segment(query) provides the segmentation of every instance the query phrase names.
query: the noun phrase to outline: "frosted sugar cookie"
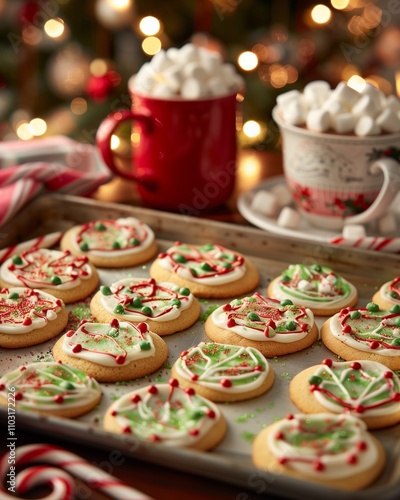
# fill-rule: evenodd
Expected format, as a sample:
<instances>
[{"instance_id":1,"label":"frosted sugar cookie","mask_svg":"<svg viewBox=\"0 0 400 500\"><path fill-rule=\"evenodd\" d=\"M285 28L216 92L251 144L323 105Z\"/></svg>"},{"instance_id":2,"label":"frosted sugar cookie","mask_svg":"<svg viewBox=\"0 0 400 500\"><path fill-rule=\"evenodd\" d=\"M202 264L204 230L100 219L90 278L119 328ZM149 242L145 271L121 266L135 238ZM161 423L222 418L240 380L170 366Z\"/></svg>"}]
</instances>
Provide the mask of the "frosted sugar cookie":
<instances>
[{"instance_id":1,"label":"frosted sugar cookie","mask_svg":"<svg viewBox=\"0 0 400 500\"><path fill-rule=\"evenodd\" d=\"M310 308L315 315L324 316L329 316L339 311L343 308L355 305L358 299L358 294L355 286L336 273L328 267L317 265L308 266L301 264L292 264L278 277L273 280L268 287L267 295L280 300L290 299L294 304Z\"/></svg>"},{"instance_id":2,"label":"frosted sugar cookie","mask_svg":"<svg viewBox=\"0 0 400 500\"><path fill-rule=\"evenodd\" d=\"M200 304L187 287L180 287L173 283L157 282L153 279L126 278L116 282L109 286L101 286L99 291L94 296L90 305L93 316L100 322L110 322L114 317L121 321L128 321L134 323L146 322L152 332L162 336L178 332L187 328L197 321L200 314Z\"/></svg>"},{"instance_id":3,"label":"frosted sugar cookie","mask_svg":"<svg viewBox=\"0 0 400 500\"><path fill-rule=\"evenodd\" d=\"M254 465L259 468L274 473L292 476L300 479L322 483L327 486L344 490L359 490L373 483L381 473L384 467L386 459L385 452L379 441L367 431L366 424L358 418L346 414L336 415L325 413L311 415L298 414L289 416L263 429L256 437L253 443L252 455Z\"/></svg>"},{"instance_id":4,"label":"frosted sugar cookie","mask_svg":"<svg viewBox=\"0 0 400 500\"><path fill-rule=\"evenodd\" d=\"M381 309L389 309L393 306L396 305L400 306L400 275L391 281L387 282L381 286L379 290L374 294L372 298L372 302L378 304Z\"/></svg>"},{"instance_id":5,"label":"frosted sugar cookie","mask_svg":"<svg viewBox=\"0 0 400 500\"><path fill-rule=\"evenodd\" d=\"M52 338L63 331L68 321L68 314L62 300L55 297L42 291L23 287L14 287L0 289L0 347L9 348L16 348L27 347L42 343Z\"/></svg>"},{"instance_id":6,"label":"frosted sugar cookie","mask_svg":"<svg viewBox=\"0 0 400 500\"><path fill-rule=\"evenodd\" d=\"M147 323L132 324L125 322L119 322L115 319L108 324L93 323L82 321L76 331L70 330L55 343L52 353L55 359L80 369L101 382L112 382L135 379L149 374L160 368L166 360L168 355L168 348L164 341L157 335L149 331Z\"/></svg>"},{"instance_id":7,"label":"frosted sugar cookie","mask_svg":"<svg viewBox=\"0 0 400 500\"><path fill-rule=\"evenodd\" d=\"M346 360L367 360L376 361L385 365L392 370L400 370L400 306L396 305L390 310L381 310L377 304L370 303L364 308L345 308L324 323L321 329L321 338L326 347Z\"/></svg>"},{"instance_id":8,"label":"frosted sugar cookie","mask_svg":"<svg viewBox=\"0 0 400 500\"><path fill-rule=\"evenodd\" d=\"M60 245L63 250L69 250L74 256L87 256L90 262L97 267L126 267L138 265L151 259L157 251L157 245L154 234L150 227L134 217L128 217L114 220L103 219L93 221L73 227L66 232L61 240Z\"/></svg>"},{"instance_id":9,"label":"frosted sugar cookie","mask_svg":"<svg viewBox=\"0 0 400 500\"><path fill-rule=\"evenodd\" d=\"M193 389L181 389L176 379L171 379L168 384L160 384L150 385L124 395L112 404L107 411L104 418L104 429L120 434L132 435L142 441L154 442L167 446L197 449L205 451L214 448L224 437L227 427L224 416L216 405L202 396L197 395Z\"/></svg>"},{"instance_id":10,"label":"frosted sugar cookie","mask_svg":"<svg viewBox=\"0 0 400 500\"><path fill-rule=\"evenodd\" d=\"M15 405L17 409L33 411L42 414L73 418L88 412L100 401L102 393L96 380L79 370L70 366L54 362L37 362L22 366L0 377L0 405L10 404L7 396L10 386L14 388Z\"/></svg>"},{"instance_id":11,"label":"frosted sugar cookie","mask_svg":"<svg viewBox=\"0 0 400 500\"><path fill-rule=\"evenodd\" d=\"M340 362L335 362L330 359L324 359L321 364L307 368L295 376L290 383L289 391L291 399L303 413L320 413L327 412L338 413L347 412L362 419L367 425L369 429L380 428L397 424L400 420L400 380L397 375L383 364L368 360Z\"/></svg>"},{"instance_id":12,"label":"frosted sugar cookie","mask_svg":"<svg viewBox=\"0 0 400 500\"><path fill-rule=\"evenodd\" d=\"M41 290L61 299L66 303L74 302L85 298L91 294L97 286L99 281L97 270L88 261L87 257L80 257L72 256L70 252L46 249L34 249L25 251L6 260L0 267L0 284L5 287L22 286Z\"/></svg>"},{"instance_id":13,"label":"frosted sugar cookie","mask_svg":"<svg viewBox=\"0 0 400 500\"><path fill-rule=\"evenodd\" d=\"M207 298L226 298L243 294L253 290L259 284L259 273L250 260L235 251L227 249L219 245L210 243L198 246L177 242L165 252L160 253L150 268L150 276L158 281L173 282L182 287L188 287L195 296Z\"/></svg>"},{"instance_id":14,"label":"frosted sugar cookie","mask_svg":"<svg viewBox=\"0 0 400 500\"><path fill-rule=\"evenodd\" d=\"M182 352L179 358L172 367L171 375L179 381L180 386L193 388L197 393L215 402L238 401L254 398L268 391L274 382L274 373L265 357L257 350L250 347L241 347L227 344L207 343L202 342L197 346L191 348L187 351Z\"/></svg>"},{"instance_id":15,"label":"frosted sugar cookie","mask_svg":"<svg viewBox=\"0 0 400 500\"><path fill-rule=\"evenodd\" d=\"M251 347L257 349L266 357L272 357L296 352L312 345L318 338L318 329L315 323L312 311L305 307L295 306L292 302L287 300L280 302L274 299L263 297L257 291L252 296L234 300L216 309L207 319L205 326L206 335L215 342Z\"/></svg>"}]
</instances>

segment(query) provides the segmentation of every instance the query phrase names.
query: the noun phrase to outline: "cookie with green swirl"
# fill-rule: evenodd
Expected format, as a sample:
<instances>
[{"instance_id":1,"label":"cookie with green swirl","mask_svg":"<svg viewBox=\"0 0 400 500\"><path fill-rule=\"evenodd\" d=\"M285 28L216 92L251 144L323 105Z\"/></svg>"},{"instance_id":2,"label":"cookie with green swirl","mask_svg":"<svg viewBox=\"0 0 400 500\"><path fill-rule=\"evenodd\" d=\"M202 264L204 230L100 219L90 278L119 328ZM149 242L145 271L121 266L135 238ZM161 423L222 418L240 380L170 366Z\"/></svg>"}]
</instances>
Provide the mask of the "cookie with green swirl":
<instances>
[{"instance_id":1,"label":"cookie with green swirl","mask_svg":"<svg viewBox=\"0 0 400 500\"><path fill-rule=\"evenodd\" d=\"M9 404L8 394L12 386L16 408L26 411L31 411L45 415L50 415L71 418L75 418L88 412L94 408L102 397L102 391L96 380L80 370L68 365L55 362L35 362L18 368L0 377L0 404L5 405Z\"/></svg>"},{"instance_id":2,"label":"cookie with green swirl","mask_svg":"<svg viewBox=\"0 0 400 500\"><path fill-rule=\"evenodd\" d=\"M400 305L395 305L389 310L381 310L377 304L372 302L361 308L345 308L326 321L321 328L321 339L327 348L347 361L356 360L370 360L383 364L392 370L400 370Z\"/></svg>"},{"instance_id":3,"label":"cookie with green swirl","mask_svg":"<svg viewBox=\"0 0 400 500\"><path fill-rule=\"evenodd\" d=\"M329 316L339 312L342 308L354 306L358 300L358 293L355 286L333 270L328 267L315 264L308 266L301 264L292 264L279 276L272 280L267 289L267 295L280 300L290 299L294 304L306 307L312 310L316 316Z\"/></svg>"},{"instance_id":4,"label":"cookie with green swirl","mask_svg":"<svg viewBox=\"0 0 400 500\"><path fill-rule=\"evenodd\" d=\"M274 380L274 373L265 357L257 350L251 347L237 346L225 344L209 343L202 343L183 352L174 364L171 371L172 377L176 378L182 387L193 388L197 393L215 402L228 402L240 401L254 398L266 392L272 387Z\"/></svg>"},{"instance_id":5,"label":"cookie with green swirl","mask_svg":"<svg viewBox=\"0 0 400 500\"><path fill-rule=\"evenodd\" d=\"M318 338L318 330L312 311L305 307L294 305L290 300L280 301L262 296L256 291L252 296L236 299L216 309L207 319L205 326L206 335L214 342L255 348L268 358L288 354L302 350L312 345Z\"/></svg>"},{"instance_id":6,"label":"cookie with green swirl","mask_svg":"<svg viewBox=\"0 0 400 500\"><path fill-rule=\"evenodd\" d=\"M99 323L82 321L76 331L70 330L57 341L53 347L52 351L54 359L60 362L65 363L80 369L100 382L113 382L137 379L154 372L164 364L168 356L168 348L165 342L157 335L150 331L146 323L134 324L113 319L110 323Z\"/></svg>"},{"instance_id":7,"label":"cookie with green swirl","mask_svg":"<svg viewBox=\"0 0 400 500\"><path fill-rule=\"evenodd\" d=\"M135 266L150 260L157 253L157 244L154 233L148 225L133 217L114 219L101 219L74 226L65 232L60 243L61 249L70 251L75 256L86 256L95 267L117 268Z\"/></svg>"},{"instance_id":8,"label":"cookie with green swirl","mask_svg":"<svg viewBox=\"0 0 400 500\"><path fill-rule=\"evenodd\" d=\"M144 321L148 324L151 331L161 336L168 335L184 330L196 322L200 314L200 304L187 287L180 287L174 283L156 282L153 278L143 279L131 277L122 279L108 286L101 286L99 291L93 297L90 304L90 308L93 315L99 322L110 322L114 317L120 321L126 321L136 324Z\"/></svg>"},{"instance_id":9,"label":"cookie with green swirl","mask_svg":"<svg viewBox=\"0 0 400 500\"><path fill-rule=\"evenodd\" d=\"M321 413L326 412L338 414L343 412L351 414L363 420L370 429L382 428L394 425L400 422L400 378L386 366L375 361L367 360L338 362L328 358L318 365L307 368L298 374L291 380L289 390L291 399L303 413Z\"/></svg>"},{"instance_id":10,"label":"cookie with green swirl","mask_svg":"<svg viewBox=\"0 0 400 500\"><path fill-rule=\"evenodd\" d=\"M378 291L374 294L372 298L372 302L378 304L381 309L386 309L388 310L395 305L400 306L400 276L396 276L394 279L383 284Z\"/></svg>"},{"instance_id":11,"label":"cookie with green swirl","mask_svg":"<svg viewBox=\"0 0 400 500\"><path fill-rule=\"evenodd\" d=\"M259 272L250 259L237 252L216 244L193 245L177 242L164 252L160 253L151 266L149 272L151 277L160 282L173 282L180 286L189 288L196 297L209 298L227 298L241 295L250 292L256 288L259 282Z\"/></svg>"}]
</instances>

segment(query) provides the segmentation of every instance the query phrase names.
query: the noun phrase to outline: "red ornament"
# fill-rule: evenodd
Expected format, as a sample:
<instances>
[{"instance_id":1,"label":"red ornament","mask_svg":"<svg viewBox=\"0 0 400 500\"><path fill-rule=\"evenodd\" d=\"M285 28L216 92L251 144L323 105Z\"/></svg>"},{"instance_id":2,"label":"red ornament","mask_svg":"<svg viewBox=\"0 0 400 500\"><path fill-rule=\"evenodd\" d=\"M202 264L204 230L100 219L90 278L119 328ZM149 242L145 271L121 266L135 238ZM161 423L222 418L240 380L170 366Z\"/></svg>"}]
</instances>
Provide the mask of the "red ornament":
<instances>
[{"instance_id":1,"label":"red ornament","mask_svg":"<svg viewBox=\"0 0 400 500\"><path fill-rule=\"evenodd\" d=\"M105 101L110 94L113 88L117 86L120 83L121 79L120 75L116 72L111 70L100 76L95 76L93 75L88 78L86 85L86 92L91 99L96 102L101 102Z\"/></svg>"}]
</instances>

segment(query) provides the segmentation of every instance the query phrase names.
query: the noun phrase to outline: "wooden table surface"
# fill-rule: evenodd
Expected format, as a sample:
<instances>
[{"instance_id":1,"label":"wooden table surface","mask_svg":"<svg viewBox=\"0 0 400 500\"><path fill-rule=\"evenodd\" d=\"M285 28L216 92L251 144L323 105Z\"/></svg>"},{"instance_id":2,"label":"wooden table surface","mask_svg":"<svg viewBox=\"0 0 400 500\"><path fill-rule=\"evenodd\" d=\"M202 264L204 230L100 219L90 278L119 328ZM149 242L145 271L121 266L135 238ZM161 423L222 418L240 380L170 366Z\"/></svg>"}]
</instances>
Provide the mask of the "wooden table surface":
<instances>
[{"instance_id":1,"label":"wooden table surface","mask_svg":"<svg viewBox=\"0 0 400 500\"><path fill-rule=\"evenodd\" d=\"M83 446L78 443L63 440L61 436L48 435L45 429L39 433L19 428L17 419L16 433L17 445L37 443L49 443L61 446L109 472L120 480L136 488L157 500L251 500L267 498L272 500L278 497L265 494L265 486L259 481L255 484L251 484L250 479L248 489L232 485L229 478L225 481L217 481L194 475L181 472L173 469L173 464L165 464L165 467L151 464L128 457L122 457L116 462L111 460L109 451ZM202 216L217 220L235 223L247 223L238 212L236 206L237 197L242 193L258 185L262 180L282 173L280 154L244 150L239 153L236 186L234 194L224 206ZM92 196L99 200L137 205L141 206L134 183L114 177L110 182L102 186ZM106 498L94 491L89 495L86 488L85 494L75 497L81 499L99 500ZM7 452L6 439L1 439L0 452ZM6 433L5 422L0 421L3 437Z\"/></svg>"}]
</instances>

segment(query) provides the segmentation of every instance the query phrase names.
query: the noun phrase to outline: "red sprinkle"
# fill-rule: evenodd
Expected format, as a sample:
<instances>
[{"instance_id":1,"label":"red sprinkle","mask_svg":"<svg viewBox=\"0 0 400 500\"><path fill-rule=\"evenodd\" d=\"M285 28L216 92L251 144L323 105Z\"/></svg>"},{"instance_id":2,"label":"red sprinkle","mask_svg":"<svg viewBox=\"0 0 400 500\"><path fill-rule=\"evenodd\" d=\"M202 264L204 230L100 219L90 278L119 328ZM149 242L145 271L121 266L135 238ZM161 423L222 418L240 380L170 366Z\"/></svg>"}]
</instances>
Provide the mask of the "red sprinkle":
<instances>
[{"instance_id":1,"label":"red sprinkle","mask_svg":"<svg viewBox=\"0 0 400 500\"><path fill-rule=\"evenodd\" d=\"M379 342L374 340L375 341L371 341L369 345L369 348L374 350L379 348Z\"/></svg>"},{"instance_id":2,"label":"red sprinkle","mask_svg":"<svg viewBox=\"0 0 400 500\"><path fill-rule=\"evenodd\" d=\"M257 365L254 367L254 371L258 371L262 372L263 371L263 367L261 365Z\"/></svg>"},{"instance_id":3,"label":"red sprinkle","mask_svg":"<svg viewBox=\"0 0 400 500\"><path fill-rule=\"evenodd\" d=\"M154 395L158 393L158 390L156 386L155 385L151 385L148 387L148 391L149 393Z\"/></svg>"},{"instance_id":4,"label":"red sprinkle","mask_svg":"<svg viewBox=\"0 0 400 500\"><path fill-rule=\"evenodd\" d=\"M358 460L356 455L349 455L349 458L348 456L347 462L351 465L352 465L356 464Z\"/></svg>"},{"instance_id":5,"label":"red sprinkle","mask_svg":"<svg viewBox=\"0 0 400 500\"><path fill-rule=\"evenodd\" d=\"M77 344L73 346L72 351L72 352L77 353L79 353L82 349L82 348L81 344Z\"/></svg>"},{"instance_id":6,"label":"red sprinkle","mask_svg":"<svg viewBox=\"0 0 400 500\"><path fill-rule=\"evenodd\" d=\"M169 381L169 385L172 387L178 387L179 385L179 383L177 379L173 378L172 377Z\"/></svg>"},{"instance_id":7,"label":"red sprinkle","mask_svg":"<svg viewBox=\"0 0 400 500\"><path fill-rule=\"evenodd\" d=\"M222 308L222 310L226 312L227 311L233 310L232 309L232 308L231 304L227 303L229 304L225 304Z\"/></svg>"},{"instance_id":8,"label":"red sprinkle","mask_svg":"<svg viewBox=\"0 0 400 500\"><path fill-rule=\"evenodd\" d=\"M359 405L358 405L354 408L355 412L360 414L364 412L365 410L365 409L361 404Z\"/></svg>"},{"instance_id":9,"label":"red sprinkle","mask_svg":"<svg viewBox=\"0 0 400 500\"><path fill-rule=\"evenodd\" d=\"M355 370L360 370L361 368L361 363L360 363L356 361L355 361L350 364L350 367Z\"/></svg>"},{"instance_id":10,"label":"red sprinkle","mask_svg":"<svg viewBox=\"0 0 400 500\"><path fill-rule=\"evenodd\" d=\"M332 367L333 363L333 360L329 358L327 358L323 360L322 363L323 364L329 367Z\"/></svg>"},{"instance_id":11,"label":"red sprinkle","mask_svg":"<svg viewBox=\"0 0 400 500\"><path fill-rule=\"evenodd\" d=\"M132 396L131 400L133 403L137 403L141 401L141 398L139 394L136 394Z\"/></svg>"},{"instance_id":12,"label":"red sprinkle","mask_svg":"<svg viewBox=\"0 0 400 500\"><path fill-rule=\"evenodd\" d=\"M197 381L199 377L197 374L193 374L191 377L192 382L193 381Z\"/></svg>"},{"instance_id":13,"label":"red sprinkle","mask_svg":"<svg viewBox=\"0 0 400 500\"><path fill-rule=\"evenodd\" d=\"M400 400L400 393L394 393L392 397L393 401L399 402Z\"/></svg>"},{"instance_id":14,"label":"red sprinkle","mask_svg":"<svg viewBox=\"0 0 400 500\"><path fill-rule=\"evenodd\" d=\"M280 440L282 440L284 438L284 434L281 432L277 432L275 435L275 439Z\"/></svg>"},{"instance_id":15,"label":"red sprinkle","mask_svg":"<svg viewBox=\"0 0 400 500\"><path fill-rule=\"evenodd\" d=\"M352 329L350 325L348 324L346 324L342 329L343 333L344 333L348 334L352 332Z\"/></svg>"},{"instance_id":16,"label":"red sprinkle","mask_svg":"<svg viewBox=\"0 0 400 500\"><path fill-rule=\"evenodd\" d=\"M228 388L230 388L232 386L232 382L228 379L221 379L220 383L223 387Z\"/></svg>"},{"instance_id":17,"label":"red sprinkle","mask_svg":"<svg viewBox=\"0 0 400 500\"><path fill-rule=\"evenodd\" d=\"M325 468L324 464L321 462L317 460L312 463L312 466L314 470L319 472L324 470Z\"/></svg>"},{"instance_id":18,"label":"red sprinkle","mask_svg":"<svg viewBox=\"0 0 400 500\"><path fill-rule=\"evenodd\" d=\"M148 327L147 323L143 322L139 323L138 323L136 327L139 331L142 334L147 332L148 331Z\"/></svg>"},{"instance_id":19,"label":"red sprinkle","mask_svg":"<svg viewBox=\"0 0 400 500\"><path fill-rule=\"evenodd\" d=\"M151 442L157 442L161 441L161 438L157 435L154 434L148 437L150 438L148 440Z\"/></svg>"},{"instance_id":20,"label":"red sprinkle","mask_svg":"<svg viewBox=\"0 0 400 500\"><path fill-rule=\"evenodd\" d=\"M189 435L194 436L198 436L199 434L199 430L197 429L190 429L189 431Z\"/></svg>"},{"instance_id":21,"label":"red sprinkle","mask_svg":"<svg viewBox=\"0 0 400 500\"><path fill-rule=\"evenodd\" d=\"M131 428L128 426L127 426L123 428L123 433L126 434L131 434L132 432Z\"/></svg>"},{"instance_id":22,"label":"red sprinkle","mask_svg":"<svg viewBox=\"0 0 400 500\"><path fill-rule=\"evenodd\" d=\"M20 369L21 372L26 370L26 367L25 366L21 366Z\"/></svg>"},{"instance_id":23,"label":"red sprinkle","mask_svg":"<svg viewBox=\"0 0 400 500\"><path fill-rule=\"evenodd\" d=\"M113 318L110 323L110 326L113 328L117 328L118 330L119 326L119 321L115 318Z\"/></svg>"},{"instance_id":24,"label":"red sprinkle","mask_svg":"<svg viewBox=\"0 0 400 500\"><path fill-rule=\"evenodd\" d=\"M4 384L0 384L0 390L4 390L5 389L5 385Z\"/></svg>"},{"instance_id":25,"label":"red sprinkle","mask_svg":"<svg viewBox=\"0 0 400 500\"><path fill-rule=\"evenodd\" d=\"M54 396L54 402L58 404L62 404L64 400L64 398L61 394Z\"/></svg>"},{"instance_id":26,"label":"red sprinkle","mask_svg":"<svg viewBox=\"0 0 400 500\"><path fill-rule=\"evenodd\" d=\"M230 318L227 322L227 327L230 328L235 326L236 325L236 321L232 318Z\"/></svg>"},{"instance_id":27,"label":"red sprinkle","mask_svg":"<svg viewBox=\"0 0 400 500\"><path fill-rule=\"evenodd\" d=\"M32 324L32 319L28 317L25 317L23 323L24 326L28 326Z\"/></svg>"},{"instance_id":28,"label":"red sprinkle","mask_svg":"<svg viewBox=\"0 0 400 500\"><path fill-rule=\"evenodd\" d=\"M285 465L288 461L288 458L284 457L280 457L279 460L278 460L281 465Z\"/></svg>"},{"instance_id":29,"label":"red sprinkle","mask_svg":"<svg viewBox=\"0 0 400 500\"><path fill-rule=\"evenodd\" d=\"M123 355L118 355L115 359L116 363L120 365L124 364L125 360L125 356Z\"/></svg>"},{"instance_id":30,"label":"red sprinkle","mask_svg":"<svg viewBox=\"0 0 400 500\"><path fill-rule=\"evenodd\" d=\"M185 389L185 393L189 395L193 395L195 394L195 390L192 388L190 387Z\"/></svg>"},{"instance_id":31,"label":"red sprinkle","mask_svg":"<svg viewBox=\"0 0 400 500\"><path fill-rule=\"evenodd\" d=\"M388 379L392 379L393 377L393 372L389 371L387 371L384 373L384 377Z\"/></svg>"},{"instance_id":32,"label":"red sprinkle","mask_svg":"<svg viewBox=\"0 0 400 500\"><path fill-rule=\"evenodd\" d=\"M356 444L358 450L363 451L365 451L367 448L367 444L363 441L361 441Z\"/></svg>"},{"instance_id":33,"label":"red sprinkle","mask_svg":"<svg viewBox=\"0 0 400 500\"><path fill-rule=\"evenodd\" d=\"M187 355L189 351L185 350L181 352L180 357L183 358Z\"/></svg>"},{"instance_id":34,"label":"red sprinkle","mask_svg":"<svg viewBox=\"0 0 400 500\"><path fill-rule=\"evenodd\" d=\"M72 337L74 335L75 331L71 330L69 330L66 334L67 337Z\"/></svg>"},{"instance_id":35,"label":"red sprinkle","mask_svg":"<svg viewBox=\"0 0 400 500\"><path fill-rule=\"evenodd\" d=\"M117 411L115 410L114 409L111 413L111 416L115 417L117 415Z\"/></svg>"},{"instance_id":36,"label":"red sprinkle","mask_svg":"<svg viewBox=\"0 0 400 500\"><path fill-rule=\"evenodd\" d=\"M14 397L16 401L22 400L23 398L23 394L21 392L17 392Z\"/></svg>"},{"instance_id":37,"label":"red sprinkle","mask_svg":"<svg viewBox=\"0 0 400 500\"><path fill-rule=\"evenodd\" d=\"M208 409L206 413L207 415L210 419L214 419L216 418L216 414L214 410L210 409Z\"/></svg>"},{"instance_id":38,"label":"red sprinkle","mask_svg":"<svg viewBox=\"0 0 400 500\"><path fill-rule=\"evenodd\" d=\"M286 418L288 419L286 420L290 420L294 419L294 415L292 414L288 414Z\"/></svg>"}]
</instances>

